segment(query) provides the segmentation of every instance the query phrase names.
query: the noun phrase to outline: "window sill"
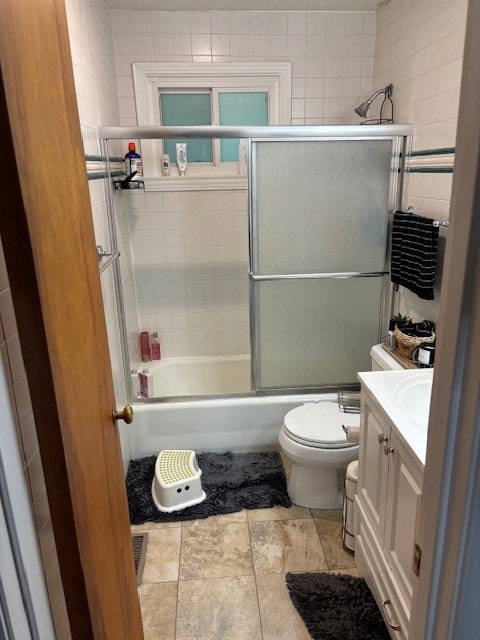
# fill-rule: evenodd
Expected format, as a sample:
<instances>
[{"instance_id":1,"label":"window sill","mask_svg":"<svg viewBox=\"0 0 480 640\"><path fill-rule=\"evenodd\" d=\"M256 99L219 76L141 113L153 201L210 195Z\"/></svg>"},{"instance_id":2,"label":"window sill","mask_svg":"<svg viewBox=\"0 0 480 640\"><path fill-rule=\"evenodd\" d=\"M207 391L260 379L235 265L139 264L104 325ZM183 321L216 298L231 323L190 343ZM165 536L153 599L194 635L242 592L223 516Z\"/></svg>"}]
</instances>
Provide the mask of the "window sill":
<instances>
[{"instance_id":1,"label":"window sill","mask_svg":"<svg viewBox=\"0 0 480 640\"><path fill-rule=\"evenodd\" d=\"M162 176L144 177L145 192L180 191L202 191L225 190L247 190L247 177L242 175L225 175L201 176L195 175L189 176L187 167L187 176L172 176L166 177Z\"/></svg>"}]
</instances>

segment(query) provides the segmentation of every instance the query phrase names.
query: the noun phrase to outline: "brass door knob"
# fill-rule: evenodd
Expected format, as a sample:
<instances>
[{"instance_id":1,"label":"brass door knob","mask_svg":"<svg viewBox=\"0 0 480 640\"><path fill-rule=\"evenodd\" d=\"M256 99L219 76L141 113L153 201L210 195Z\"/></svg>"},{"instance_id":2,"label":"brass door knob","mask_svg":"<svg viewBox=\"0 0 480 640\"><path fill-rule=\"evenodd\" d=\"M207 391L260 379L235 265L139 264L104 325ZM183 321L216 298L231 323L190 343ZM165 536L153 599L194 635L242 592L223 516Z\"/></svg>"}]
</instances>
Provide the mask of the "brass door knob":
<instances>
[{"instance_id":1,"label":"brass door knob","mask_svg":"<svg viewBox=\"0 0 480 640\"><path fill-rule=\"evenodd\" d=\"M114 423L116 423L118 419L123 420L127 424L131 424L133 421L133 409L131 405L127 404L121 411L113 410L112 415Z\"/></svg>"}]
</instances>

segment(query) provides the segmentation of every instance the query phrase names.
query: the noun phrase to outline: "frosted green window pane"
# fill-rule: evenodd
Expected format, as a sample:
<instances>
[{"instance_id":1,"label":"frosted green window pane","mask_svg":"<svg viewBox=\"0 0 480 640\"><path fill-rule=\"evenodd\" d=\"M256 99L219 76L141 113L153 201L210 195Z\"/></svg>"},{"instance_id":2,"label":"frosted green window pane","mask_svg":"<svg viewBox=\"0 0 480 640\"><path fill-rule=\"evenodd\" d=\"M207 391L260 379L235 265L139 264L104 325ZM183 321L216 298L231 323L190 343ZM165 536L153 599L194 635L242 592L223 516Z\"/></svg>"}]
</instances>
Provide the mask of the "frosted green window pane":
<instances>
[{"instance_id":1,"label":"frosted green window pane","mask_svg":"<svg viewBox=\"0 0 480 640\"><path fill-rule=\"evenodd\" d=\"M379 341L379 314L383 277L365 278L258 282L256 292L258 306L256 346L259 357L259 373L257 387L265 389L272 388L321 386L329 384L340 385L357 382L357 372L371 370L369 351L372 345Z\"/></svg>"},{"instance_id":2,"label":"frosted green window pane","mask_svg":"<svg viewBox=\"0 0 480 640\"><path fill-rule=\"evenodd\" d=\"M166 126L176 126L211 125L211 97L209 93L160 93L161 123ZM172 163L176 162L176 143L185 142L187 146L187 162L213 162L211 139L178 139L168 139L164 141L165 153L169 154Z\"/></svg>"},{"instance_id":3,"label":"frosted green window pane","mask_svg":"<svg viewBox=\"0 0 480 640\"><path fill-rule=\"evenodd\" d=\"M352 272L381 271L385 269L392 148L391 140L330 140L326 141L259 142L254 144L254 196L257 206L256 248L258 252L258 273L265 274Z\"/></svg>"},{"instance_id":4,"label":"frosted green window pane","mask_svg":"<svg viewBox=\"0 0 480 640\"><path fill-rule=\"evenodd\" d=\"M219 119L220 125L268 125L268 96L267 92L236 92L228 93L219 93ZM221 161L225 162L238 161L238 151L239 139L221 139Z\"/></svg>"}]
</instances>

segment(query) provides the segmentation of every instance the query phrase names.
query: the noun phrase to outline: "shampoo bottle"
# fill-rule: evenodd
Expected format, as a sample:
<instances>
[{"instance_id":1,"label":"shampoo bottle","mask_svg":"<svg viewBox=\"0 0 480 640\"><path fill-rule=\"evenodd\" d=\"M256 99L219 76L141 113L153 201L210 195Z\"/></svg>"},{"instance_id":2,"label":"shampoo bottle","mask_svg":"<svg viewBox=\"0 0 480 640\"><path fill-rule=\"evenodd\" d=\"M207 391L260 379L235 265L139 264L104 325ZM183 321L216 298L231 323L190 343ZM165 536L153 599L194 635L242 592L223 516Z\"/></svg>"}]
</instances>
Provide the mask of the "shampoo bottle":
<instances>
[{"instance_id":1,"label":"shampoo bottle","mask_svg":"<svg viewBox=\"0 0 480 640\"><path fill-rule=\"evenodd\" d=\"M140 334L140 346L141 356L142 362L150 362L149 336L149 331L142 331Z\"/></svg>"},{"instance_id":2,"label":"shampoo bottle","mask_svg":"<svg viewBox=\"0 0 480 640\"><path fill-rule=\"evenodd\" d=\"M152 361L157 361L161 359L161 355L160 344L158 338L158 334L157 332L153 332L152 336L151 347L151 357Z\"/></svg>"},{"instance_id":3,"label":"shampoo bottle","mask_svg":"<svg viewBox=\"0 0 480 640\"><path fill-rule=\"evenodd\" d=\"M129 142L128 147L128 151L125 155L125 172L127 177L136 171L136 175L131 179L136 180L141 179L143 175L143 170L141 157L136 151L136 146L134 142Z\"/></svg>"}]
</instances>

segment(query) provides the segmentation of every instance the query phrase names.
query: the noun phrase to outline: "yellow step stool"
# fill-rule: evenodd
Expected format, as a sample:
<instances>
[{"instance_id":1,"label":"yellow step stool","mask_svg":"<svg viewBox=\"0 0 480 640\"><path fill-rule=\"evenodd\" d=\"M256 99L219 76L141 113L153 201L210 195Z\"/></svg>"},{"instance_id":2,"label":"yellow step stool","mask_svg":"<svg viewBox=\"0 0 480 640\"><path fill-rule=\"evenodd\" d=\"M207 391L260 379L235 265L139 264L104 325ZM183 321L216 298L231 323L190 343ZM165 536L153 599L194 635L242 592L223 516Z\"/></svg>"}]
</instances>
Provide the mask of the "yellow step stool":
<instances>
[{"instance_id":1,"label":"yellow step stool","mask_svg":"<svg viewBox=\"0 0 480 640\"><path fill-rule=\"evenodd\" d=\"M202 487L201 480L202 472L198 466L195 452L190 450L163 450L158 455L155 466L155 472L152 484L152 498L157 508L163 512L173 512L202 502L207 497Z\"/></svg>"}]
</instances>

